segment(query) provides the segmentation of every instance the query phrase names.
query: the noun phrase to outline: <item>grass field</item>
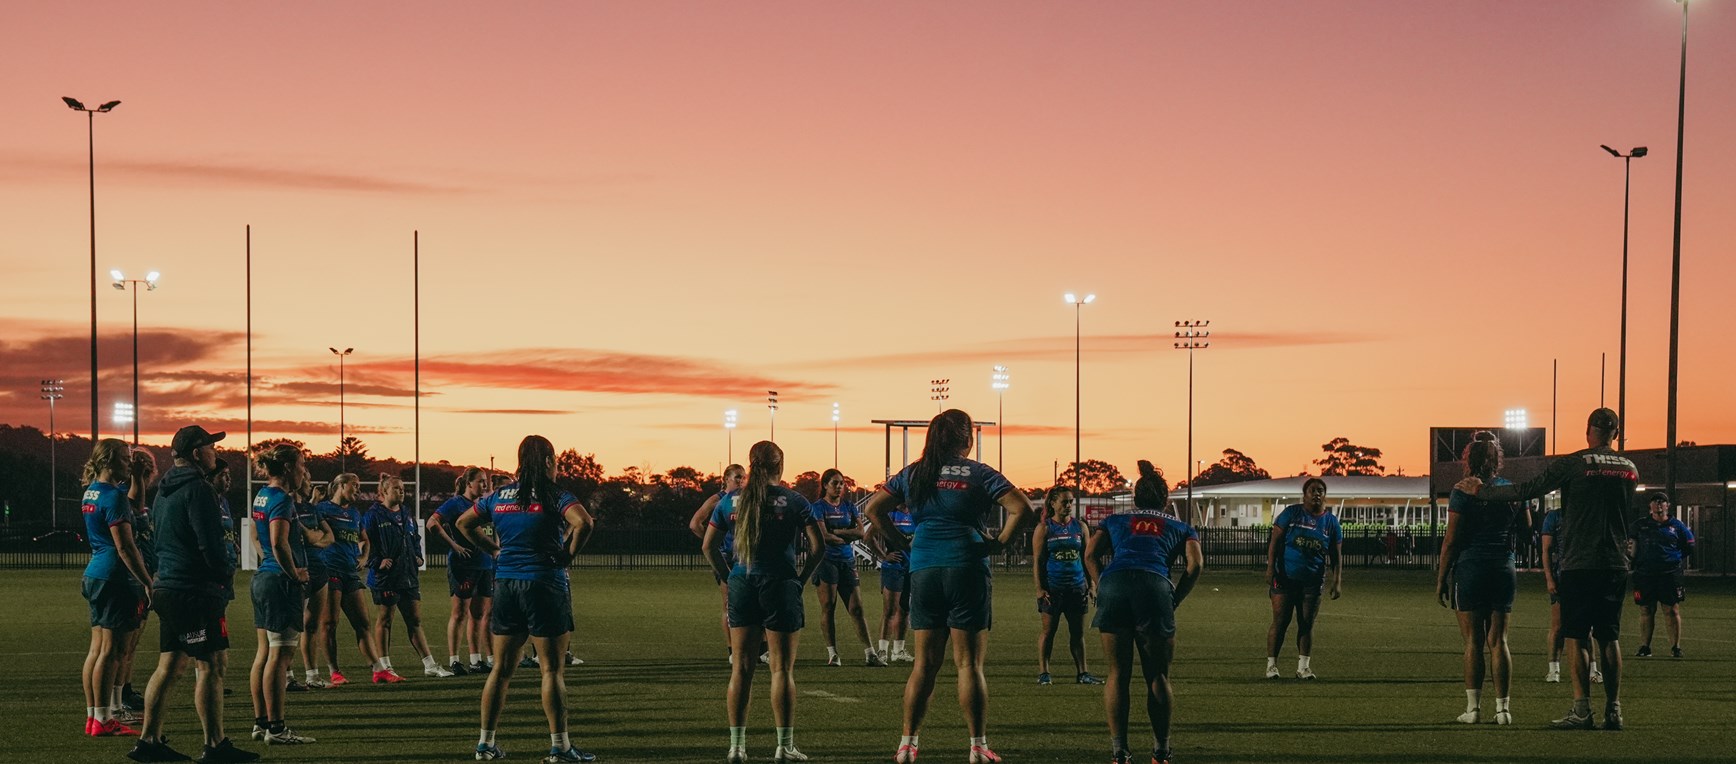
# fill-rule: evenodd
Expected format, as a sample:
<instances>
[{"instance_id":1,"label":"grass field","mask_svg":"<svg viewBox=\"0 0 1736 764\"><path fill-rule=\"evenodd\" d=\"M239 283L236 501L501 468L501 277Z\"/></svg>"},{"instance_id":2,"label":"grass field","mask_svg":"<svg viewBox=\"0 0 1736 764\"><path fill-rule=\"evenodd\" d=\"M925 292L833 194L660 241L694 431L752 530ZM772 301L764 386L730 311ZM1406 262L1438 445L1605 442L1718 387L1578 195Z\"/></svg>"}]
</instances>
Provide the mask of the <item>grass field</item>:
<instances>
[{"instance_id":1,"label":"grass field","mask_svg":"<svg viewBox=\"0 0 1736 764\"><path fill-rule=\"evenodd\" d=\"M1422 572L1349 572L1344 600L1325 603L1315 636L1316 682L1260 679L1269 609L1262 582L1252 572L1209 572L1179 615L1175 749L1181 762L1728 762L1736 758L1730 730L1736 711L1736 581L1690 581L1685 660L1628 658L1624 702L1627 732L1548 732L1541 724L1568 706L1569 686L1542 683L1547 609L1538 577L1525 576L1511 634L1515 654L1514 727L1453 724L1463 705L1458 632L1451 615L1432 602L1432 577ZM576 577L577 652L588 664L569 670L575 742L609 762L721 761L726 741L722 699L727 672L716 623L717 597L708 574L699 571L583 572ZM89 637L77 571L5 571L0 586L9 605L0 632L0 716L6 722L0 761L122 761L129 741L82 738L78 671ZM410 683L394 687L362 685L288 696L288 717L295 728L320 740L313 746L267 750L268 762L466 761L475 739L479 676L434 680L406 670ZM1058 646L1057 685L1035 685L1035 617L1028 574L1006 573L998 577L996 623L989 654L991 744L1010 762L1098 762L1108 759L1100 691L1066 681L1065 644ZM826 667L812 598L798 666L798 744L818 762L887 761L898 740L901 688L909 668ZM534 758L548 745L533 680L515 685L499 740L514 761ZM241 742L252 722L244 684L254 645L249 605L231 606L232 656L227 730ZM943 672L923 739L924 762L963 760L965 737L948 670ZM182 680L167 729L176 746L197 752L198 726L191 708L190 681ZM756 686L749 752L767 762L773 746L764 683ZM140 647L136 684L141 690L156 657L155 620ZM426 602L431 644L443 645L446 601ZM394 640L396 666L418 666L401 632ZM352 678L366 677L352 646L341 647ZM1093 671L1105 671L1094 631L1086 638ZM1625 653L1636 647L1637 615L1629 607ZM443 574L433 572L424 590L444 595ZM861 657L853 637L841 643L841 653ZM1279 662L1287 674L1294 666L1292 644ZM876 589L865 602L871 614L881 607Z\"/></svg>"}]
</instances>

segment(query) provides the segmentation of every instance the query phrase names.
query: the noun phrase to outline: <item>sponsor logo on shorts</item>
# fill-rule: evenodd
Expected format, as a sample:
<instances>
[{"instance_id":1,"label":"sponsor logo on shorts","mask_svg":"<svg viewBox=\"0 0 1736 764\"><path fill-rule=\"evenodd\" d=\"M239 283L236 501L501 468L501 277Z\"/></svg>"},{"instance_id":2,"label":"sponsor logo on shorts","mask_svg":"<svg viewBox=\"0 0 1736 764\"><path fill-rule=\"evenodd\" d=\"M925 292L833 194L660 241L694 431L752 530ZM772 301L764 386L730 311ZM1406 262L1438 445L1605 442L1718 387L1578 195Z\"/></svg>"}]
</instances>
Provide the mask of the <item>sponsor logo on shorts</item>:
<instances>
[{"instance_id":1,"label":"sponsor logo on shorts","mask_svg":"<svg viewBox=\"0 0 1736 764\"><path fill-rule=\"evenodd\" d=\"M208 637L208 630L204 629L185 633L180 636L179 641L187 645L193 645L207 641Z\"/></svg>"}]
</instances>

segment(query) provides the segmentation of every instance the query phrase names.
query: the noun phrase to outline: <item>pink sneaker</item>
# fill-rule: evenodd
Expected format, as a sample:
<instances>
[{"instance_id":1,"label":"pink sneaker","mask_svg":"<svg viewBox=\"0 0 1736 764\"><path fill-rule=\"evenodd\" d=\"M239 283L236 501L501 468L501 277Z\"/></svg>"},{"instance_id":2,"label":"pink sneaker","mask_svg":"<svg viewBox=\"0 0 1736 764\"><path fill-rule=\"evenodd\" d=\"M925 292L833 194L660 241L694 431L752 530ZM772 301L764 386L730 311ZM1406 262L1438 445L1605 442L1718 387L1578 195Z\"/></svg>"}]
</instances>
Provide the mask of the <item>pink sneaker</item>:
<instances>
[{"instance_id":1,"label":"pink sneaker","mask_svg":"<svg viewBox=\"0 0 1736 764\"><path fill-rule=\"evenodd\" d=\"M895 754L894 761L898 764L914 764L917 760L918 750L916 746L908 745L901 745Z\"/></svg>"},{"instance_id":2,"label":"pink sneaker","mask_svg":"<svg viewBox=\"0 0 1736 764\"><path fill-rule=\"evenodd\" d=\"M1001 758L986 746L972 746L970 751L969 760L970 764L1000 764Z\"/></svg>"}]
</instances>

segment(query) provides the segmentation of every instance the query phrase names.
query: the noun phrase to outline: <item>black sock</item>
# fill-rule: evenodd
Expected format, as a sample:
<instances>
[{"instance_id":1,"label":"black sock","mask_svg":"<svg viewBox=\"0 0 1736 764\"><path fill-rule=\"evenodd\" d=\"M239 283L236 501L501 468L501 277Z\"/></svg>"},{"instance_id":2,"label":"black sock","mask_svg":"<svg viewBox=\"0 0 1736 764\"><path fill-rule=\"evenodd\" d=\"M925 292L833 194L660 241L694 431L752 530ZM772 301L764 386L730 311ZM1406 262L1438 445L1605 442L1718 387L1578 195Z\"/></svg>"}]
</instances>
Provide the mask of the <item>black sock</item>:
<instances>
[{"instance_id":1,"label":"black sock","mask_svg":"<svg viewBox=\"0 0 1736 764\"><path fill-rule=\"evenodd\" d=\"M283 733L286 728L286 723L282 720L275 720L268 723L268 730L275 735Z\"/></svg>"},{"instance_id":2,"label":"black sock","mask_svg":"<svg viewBox=\"0 0 1736 764\"><path fill-rule=\"evenodd\" d=\"M255 718L255 726L262 728L268 728L269 720L263 716L259 716Z\"/></svg>"}]
</instances>

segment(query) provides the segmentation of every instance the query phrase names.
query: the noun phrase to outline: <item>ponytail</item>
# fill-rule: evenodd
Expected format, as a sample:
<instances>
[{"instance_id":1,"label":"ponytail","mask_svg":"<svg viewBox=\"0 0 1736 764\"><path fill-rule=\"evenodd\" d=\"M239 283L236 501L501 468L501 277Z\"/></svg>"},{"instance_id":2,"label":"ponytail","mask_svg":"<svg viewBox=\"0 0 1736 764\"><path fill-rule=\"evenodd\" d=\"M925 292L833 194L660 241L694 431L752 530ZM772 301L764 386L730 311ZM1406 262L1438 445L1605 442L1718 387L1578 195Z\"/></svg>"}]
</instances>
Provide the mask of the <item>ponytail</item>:
<instances>
[{"instance_id":1,"label":"ponytail","mask_svg":"<svg viewBox=\"0 0 1736 764\"><path fill-rule=\"evenodd\" d=\"M1138 509L1162 509L1167 506L1169 494L1169 486L1162 471L1147 460L1139 460L1137 464L1140 476L1135 485L1134 496L1134 504Z\"/></svg>"},{"instance_id":2,"label":"ponytail","mask_svg":"<svg viewBox=\"0 0 1736 764\"><path fill-rule=\"evenodd\" d=\"M120 480L128 475L128 445L120 439L109 438L98 441L83 469L82 480L87 484L96 482L105 472L110 474L113 479Z\"/></svg>"},{"instance_id":3,"label":"ponytail","mask_svg":"<svg viewBox=\"0 0 1736 764\"><path fill-rule=\"evenodd\" d=\"M744 485L734 501L736 516L734 541L736 557L745 568L752 569L753 553L761 536L761 513L771 485L782 476L784 456L782 449L771 441L759 441L752 446L749 453L749 465Z\"/></svg>"},{"instance_id":4,"label":"ponytail","mask_svg":"<svg viewBox=\"0 0 1736 764\"><path fill-rule=\"evenodd\" d=\"M914 510L937 493L941 468L971 446L973 433L973 424L968 414L959 409L949 409L937 415L930 421L922 455L912 466L906 504Z\"/></svg>"},{"instance_id":5,"label":"ponytail","mask_svg":"<svg viewBox=\"0 0 1736 764\"><path fill-rule=\"evenodd\" d=\"M462 494L467 487L481 476L483 472L480 468L475 467L471 467L464 470L457 478L455 482L454 495Z\"/></svg>"},{"instance_id":6,"label":"ponytail","mask_svg":"<svg viewBox=\"0 0 1736 764\"><path fill-rule=\"evenodd\" d=\"M533 503L541 506L544 512L558 511L557 502L559 491L553 477L554 450L551 442L541 435L529 435L522 440L518 450L517 491L518 506L526 509Z\"/></svg>"},{"instance_id":7,"label":"ponytail","mask_svg":"<svg viewBox=\"0 0 1736 764\"><path fill-rule=\"evenodd\" d=\"M1486 481L1494 478L1501 468L1504 456L1502 446L1494 433L1487 431L1479 431L1475 435L1472 443L1468 444L1461 455L1465 463L1467 476L1474 476Z\"/></svg>"}]
</instances>

